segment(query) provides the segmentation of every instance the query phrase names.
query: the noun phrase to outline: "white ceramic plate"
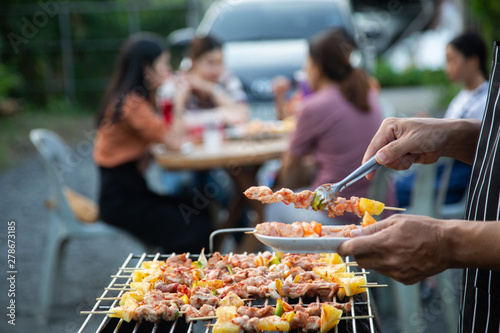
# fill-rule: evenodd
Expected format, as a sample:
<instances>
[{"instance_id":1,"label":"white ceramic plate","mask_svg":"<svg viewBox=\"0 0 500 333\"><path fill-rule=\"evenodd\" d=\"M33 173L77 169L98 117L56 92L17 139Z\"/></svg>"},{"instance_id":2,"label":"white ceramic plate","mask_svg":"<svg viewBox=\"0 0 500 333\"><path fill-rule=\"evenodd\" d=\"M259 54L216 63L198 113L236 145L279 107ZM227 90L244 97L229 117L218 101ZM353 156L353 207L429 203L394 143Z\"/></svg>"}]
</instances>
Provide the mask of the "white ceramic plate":
<instances>
[{"instance_id":1,"label":"white ceramic plate","mask_svg":"<svg viewBox=\"0 0 500 333\"><path fill-rule=\"evenodd\" d=\"M299 238L279 237L267 236L256 234L254 234L256 238L264 244L269 246L275 250L275 251L287 253L326 253L337 252L338 247L344 242L350 238L346 237L331 237L309 238Z\"/></svg>"}]
</instances>

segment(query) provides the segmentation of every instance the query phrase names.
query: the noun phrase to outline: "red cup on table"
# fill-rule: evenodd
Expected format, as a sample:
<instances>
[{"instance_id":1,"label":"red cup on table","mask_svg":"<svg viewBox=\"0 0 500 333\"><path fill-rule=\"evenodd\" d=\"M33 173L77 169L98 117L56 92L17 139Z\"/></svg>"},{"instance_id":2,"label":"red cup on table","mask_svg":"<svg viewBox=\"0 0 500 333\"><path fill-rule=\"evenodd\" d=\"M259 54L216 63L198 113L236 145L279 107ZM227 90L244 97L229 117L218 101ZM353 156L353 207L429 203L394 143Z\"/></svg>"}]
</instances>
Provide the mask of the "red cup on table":
<instances>
[{"instance_id":1,"label":"red cup on table","mask_svg":"<svg viewBox=\"0 0 500 333\"><path fill-rule=\"evenodd\" d=\"M161 104L161 109L164 119L165 123L168 125L172 122L173 112L173 104L172 99L171 99L167 98L169 99L164 99Z\"/></svg>"}]
</instances>

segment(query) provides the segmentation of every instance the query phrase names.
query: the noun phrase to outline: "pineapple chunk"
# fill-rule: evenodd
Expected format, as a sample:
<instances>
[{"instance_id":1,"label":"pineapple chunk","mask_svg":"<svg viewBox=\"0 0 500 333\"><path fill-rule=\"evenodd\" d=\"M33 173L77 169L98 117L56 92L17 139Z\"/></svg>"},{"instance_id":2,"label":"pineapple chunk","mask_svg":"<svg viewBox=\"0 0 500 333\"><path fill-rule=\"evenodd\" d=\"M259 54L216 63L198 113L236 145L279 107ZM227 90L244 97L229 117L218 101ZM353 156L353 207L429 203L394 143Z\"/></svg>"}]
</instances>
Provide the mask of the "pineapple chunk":
<instances>
[{"instance_id":1,"label":"pineapple chunk","mask_svg":"<svg viewBox=\"0 0 500 333\"><path fill-rule=\"evenodd\" d=\"M385 205L384 203L377 201L364 198L360 198L359 203L359 209L362 214L367 211L371 214L373 215L377 215L381 214L384 209Z\"/></svg>"},{"instance_id":2,"label":"pineapple chunk","mask_svg":"<svg viewBox=\"0 0 500 333\"><path fill-rule=\"evenodd\" d=\"M331 266L329 266L333 268L334 272L335 273L346 272L346 267L345 263L340 263L342 264L336 264Z\"/></svg>"},{"instance_id":3,"label":"pineapple chunk","mask_svg":"<svg viewBox=\"0 0 500 333\"><path fill-rule=\"evenodd\" d=\"M364 227L374 224L377 222L368 211L365 211L362 221L361 226Z\"/></svg>"},{"instance_id":4,"label":"pineapple chunk","mask_svg":"<svg viewBox=\"0 0 500 333\"><path fill-rule=\"evenodd\" d=\"M237 316L237 307L235 306L221 306L216 309L216 314L218 317L218 322L229 322L234 318Z\"/></svg>"},{"instance_id":5,"label":"pineapple chunk","mask_svg":"<svg viewBox=\"0 0 500 333\"><path fill-rule=\"evenodd\" d=\"M136 300L132 298L128 298L124 303L123 307L128 307L137 308L139 306L139 302Z\"/></svg>"},{"instance_id":6,"label":"pineapple chunk","mask_svg":"<svg viewBox=\"0 0 500 333\"><path fill-rule=\"evenodd\" d=\"M337 296L336 294L338 300L341 301L345 298L346 294L345 293L345 289L343 288L339 288L337 292Z\"/></svg>"},{"instance_id":7,"label":"pineapple chunk","mask_svg":"<svg viewBox=\"0 0 500 333\"><path fill-rule=\"evenodd\" d=\"M342 310L336 308L332 305L324 304L321 310L320 325L320 331L321 333L325 333L329 331L333 328L339 323L340 319L339 319L343 313Z\"/></svg>"},{"instance_id":8,"label":"pineapple chunk","mask_svg":"<svg viewBox=\"0 0 500 333\"><path fill-rule=\"evenodd\" d=\"M275 315L270 316L261 318L260 319L258 323L258 327L257 327L259 331L279 331L283 332L288 331L290 330L290 326L289 322L285 319L282 318Z\"/></svg>"},{"instance_id":9,"label":"pineapple chunk","mask_svg":"<svg viewBox=\"0 0 500 333\"><path fill-rule=\"evenodd\" d=\"M161 267L161 266L165 265L165 261L145 261L141 263L141 268L150 269L160 269Z\"/></svg>"},{"instance_id":10,"label":"pineapple chunk","mask_svg":"<svg viewBox=\"0 0 500 333\"><path fill-rule=\"evenodd\" d=\"M122 319L127 322L130 322L133 318L135 310L138 306L138 302L131 302L131 300L129 300L125 306L121 306L112 308L110 311L114 312L110 314L107 315L110 317L114 317Z\"/></svg>"},{"instance_id":11,"label":"pineapple chunk","mask_svg":"<svg viewBox=\"0 0 500 333\"><path fill-rule=\"evenodd\" d=\"M197 286L203 287L211 289L218 289L223 287L224 285L223 281L221 280L202 280L197 283Z\"/></svg>"},{"instance_id":12,"label":"pineapple chunk","mask_svg":"<svg viewBox=\"0 0 500 333\"><path fill-rule=\"evenodd\" d=\"M134 270L132 273L132 281L135 282L142 282L144 279L145 278L150 275L158 272L159 273L157 269L137 269L139 270Z\"/></svg>"},{"instance_id":13,"label":"pineapple chunk","mask_svg":"<svg viewBox=\"0 0 500 333\"><path fill-rule=\"evenodd\" d=\"M148 282L131 282L130 284L130 288L140 293L145 294L153 287L153 284Z\"/></svg>"},{"instance_id":14,"label":"pineapple chunk","mask_svg":"<svg viewBox=\"0 0 500 333\"><path fill-rule=\"evenodd\" d=\"M341 284L340 278L352 278L355 276L354 273L355 272L339 272L334 274L333 274L332 278L333 282L340 284Z\"/></svg>"},{"instance_id":15,"label":"pineapple chunk","mask_svg":"<svg viewBox=\"0 0 500 333\"><path fill-rule=\"evenodd\" d=\"M324 256L326 257L319 259L324 262L325 262L330 265L342 264L343 263L343 259L341 257L338 253L329 253Z\"/></svg>"},{"instance_id":16,"label":"pineapple chunk","mask_svg":"<svg viewBox=\"0 0 500 333\"><path fill-rule=\"evenodd\" d=\"M333 274L329 266L318 266L320 267L315 267L313 268L313 272L317 274L324 280L328 282L332 282L331 277L330 275Z\"/></svg>"},{"instance_id":17,"label":"pineapple chunk","mask_svg":"<svg viewBox=\"0 0 500 333\"><path fill-rule=\"evenodd\" d=\"M231 322L232 321L226 322L221 322L217 321L214 325L212 329L212 333L240 333L241 329L242 328L238 325Z\"/></svg>"},{"instance_id":18,"label":"pineapple chunk","mask_svg":"<svg viewBox=\"0 0 500 333\"><path fill-rule=\"evenodd\" d=\"M353 272L342 272L338 273L333 274L333 281L341 286L341 288L339 288L337 292L337 296L338 300L342 301L346 295L346 293L341 278L354 278L354 276L355 276Z\"/></svg>"},{"instance_id":19,"label":"pineapple chunk","mask_svg":"<svg viewBox=\"0 0 500 333\"><path fill-rule=\"evenodd\" d=\"M317 274L324 280L328 282L333 282L333 278L334 274L341 272L345 272L346 268L345 264L335 264L337 265L313 267L313 272Z\"/></svg>"},{"instance_id":20,"label":"pineapple chunk","mask_svg":"<svg viewBox=\"0 0 500 333\"><path fill-rule=\"evenodd\" d=\"M190 302L189 297L185 294L179 298L182 300L183 300L184 304L189 304Z\"/></svg>"},{"instance_id":21,"label":"pineapple chunk","mask_svg":"<svg viewBox=\"0 0 500 333\"><path fill-rule=\"evenodd\" d=\"M160 271L155 271L155 272L149 275L144 277L142 280L142 282L148 282L153 283L161 279L161 275L162 275Z\"/></svg>"},{"instance_id":22,"label":"pineapple chunk","mask_svg":"<svg viewBox=\"0 0 500 333\"><path fill-rule=\"evenodd\" d=\"M365 276L354 276L356 277L348 278L340 278L341 285L344 287L345 294L349 297L366 291L368 289L365 287L360 287L362 286L366 286L367 282Z\"/></svg>"},{"instance_id":23,"label":"pineapple chunk","mask_svg":"<svg viewBox=\"0 0 500 333\"><path fill-rule=\"evenodd\" d=\"M219 305L222 306L234 306L239 307L244 305L244 302L239 296L232 292L230 292L220 301Z\"/></svg>"},{"instance_id":24,"label":"pineapple chunk","mask_svg":"<svg viewBox=\"0 0 500 333\"><path fill-rule=\"evenodd\" d=\"M295 312L294 311L291 311L283 313L281 317L286 320L290 323L293 319L295 315Z\"/></svg>"},{"instance_id":25,"label":"pineapple chunk","mask_svg":"<svg viewBox=\"0 0 500 333\"><path fill-rule=\"evenodd\" d=\"M120 300L119 305L122 306L128 301L126 300L132 299L138 302L140 302L143 300L144 294L139 292L127 292L123 294Z\"/></svg>"}]
</instances>

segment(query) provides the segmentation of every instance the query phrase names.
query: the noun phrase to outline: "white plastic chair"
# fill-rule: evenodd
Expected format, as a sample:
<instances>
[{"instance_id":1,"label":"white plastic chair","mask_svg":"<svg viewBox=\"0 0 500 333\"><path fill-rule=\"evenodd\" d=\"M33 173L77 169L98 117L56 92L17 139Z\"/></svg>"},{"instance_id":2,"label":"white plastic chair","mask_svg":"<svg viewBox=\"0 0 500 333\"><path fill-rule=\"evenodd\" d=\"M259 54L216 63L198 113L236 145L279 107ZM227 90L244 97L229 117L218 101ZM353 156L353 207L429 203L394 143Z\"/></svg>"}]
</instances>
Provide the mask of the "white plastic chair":
<instances>
[{"instance_id":1,"label":"white plastic chair","mask_svg":"<svg viewBox=\"0 0 500 333\"><path fill-rule=\"evenodd\" d=\"M455 160L450 158L440 158L439 162L443 167L443 171L441 177L441 185L439 190L436 196L436 204L435 208L434 217L441 219L463 219L465 215L466 204L467 194L467 190L463 195L460 201L450 204L445 204L446 197L449 185L450 178Z\"/></svg>"},{"instance_id":2,"label":"white plastic chair","mask_svg":"<svg viewBox=\"0 0 500 333\"><path fill-rule=\"evenodd\" d=\"M127 237L127 241L131 243L134 251L144 252L144 246L138 241L125 232L99 221L92 223L83 223L76 219L63 193L63 187L67 186L76 191L81 193L81 181L78 171L78 165L81 160L56 133L45 129L33 129L29 135L31 141L41 155L44 167L47 175L50 188L50 201L56 204L49 211L49 217L45 252L42 267L42 273L40 282L39 309L38 317L40 321L47 321L54 298L54 290L57 284L57 280L61 275L62 254L68 241L75 238L95 238L100 236L108 237L117 235Z\"/></svg>"},{"instance_id":3,"label":"white plastic chair","mask_svg":"<svg viewBox=\"0 0 500 333\"><path fill-rule=\"evenodd\" d=\"M428 216L440 219L463 219L465 211L465 204L467 193L465 193L463 197L459 202L451 204L444 204L448 188L454 160L449 158L441 158L436 164L422 165L420 164L416 165L416 173L415 184L411 194L410 205L407 213ZM419 292L420 288L419 284L406 286L396 283L396 303L400 320L408 320L412 318L414 323L422 323L422 306ZM457 332L458 315L458 298L454 300L451 299L443 300L442 307L443 315L447 325L447 332ZM444 290L454 278L453 276L454 272L450 270L446 270L436 276L437 282L439 286L439 290ZM438 173L438 165L443 165L444 168L441 175L439 191L435 194L435 184ZM421 331L422 327L415 325L407 331L414 332Z\"/></svg>"}]
</instances>

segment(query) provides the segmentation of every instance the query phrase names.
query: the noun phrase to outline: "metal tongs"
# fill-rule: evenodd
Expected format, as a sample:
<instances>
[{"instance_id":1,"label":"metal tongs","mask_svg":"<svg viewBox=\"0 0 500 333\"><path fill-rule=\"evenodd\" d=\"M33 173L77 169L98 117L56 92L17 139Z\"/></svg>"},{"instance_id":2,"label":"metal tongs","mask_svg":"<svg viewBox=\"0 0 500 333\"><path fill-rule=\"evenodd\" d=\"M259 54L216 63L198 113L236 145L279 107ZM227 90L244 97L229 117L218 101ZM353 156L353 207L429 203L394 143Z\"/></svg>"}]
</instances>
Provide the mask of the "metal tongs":
<instances>
[{"instance_id":1,"label":"metal tongs","mask_svg":"<svg viewBox=\"0 0 500 333\"><path fill-rule=\"evenodd\" d=\"M333 184L324 184L315 189L315 195L311 206L315 210L322 210L327 207L331 204L335 202L340 192L349 186L362 178L371 172L377 169L381 165L377 163L374 156L367 161L345 178L341 181Z\"/></svg>"}]
</instances>

